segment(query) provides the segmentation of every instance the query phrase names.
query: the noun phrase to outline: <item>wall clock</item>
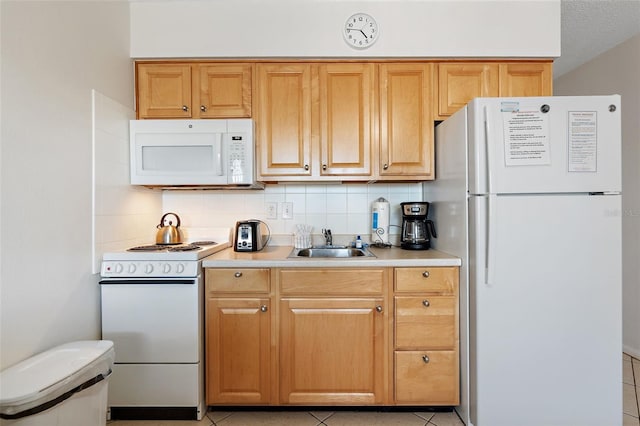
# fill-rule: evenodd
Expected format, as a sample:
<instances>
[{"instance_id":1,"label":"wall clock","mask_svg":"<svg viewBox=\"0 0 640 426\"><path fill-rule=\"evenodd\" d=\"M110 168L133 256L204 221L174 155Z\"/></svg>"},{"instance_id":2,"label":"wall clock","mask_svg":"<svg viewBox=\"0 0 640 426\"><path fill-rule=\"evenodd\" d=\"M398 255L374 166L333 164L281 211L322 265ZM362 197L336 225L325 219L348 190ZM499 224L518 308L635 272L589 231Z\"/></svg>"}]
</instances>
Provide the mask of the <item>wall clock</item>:
<instances>
[{"instance_id":1,"label":"wall clock","mask_svg":"<svg viewBox=\"0 0 640 426\"><path fill-rule=\"evenodd\" d=\"M376 20L371 16L365 13L356 13L348 18L344 24L343 33L344 38L347 44L352 47L358 49L364 49L369 47L375 43L379 36L379 29Z\"/></svg>"}]
</instances>

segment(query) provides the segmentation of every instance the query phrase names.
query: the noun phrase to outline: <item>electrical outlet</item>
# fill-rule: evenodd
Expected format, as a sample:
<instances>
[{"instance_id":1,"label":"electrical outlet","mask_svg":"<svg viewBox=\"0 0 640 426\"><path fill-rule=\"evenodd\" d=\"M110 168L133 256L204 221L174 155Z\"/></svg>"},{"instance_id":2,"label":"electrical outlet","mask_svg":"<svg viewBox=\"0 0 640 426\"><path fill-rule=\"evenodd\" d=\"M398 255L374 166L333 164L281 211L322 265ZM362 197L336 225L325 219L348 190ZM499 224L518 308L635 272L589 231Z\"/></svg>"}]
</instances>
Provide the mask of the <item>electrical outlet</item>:
<instances>
[{"instance_id":1,"label":"electrical outlet","mask_svg":"<svg viewBox=\"0 0 640 426\"><path fill-rule=\"evenodd\" d=\"M265 202L266 218L269 219L276 219L278 218L277 213L277 202L267 202L266 204Z\"/></svg>"},{"instance_id":2,"label":"electrical outlet","mask_svg":"<svg viewBox=\"0 0 640 426\"><path fill-rule=\"evenodd\" d=\"M282 218L285 219L293 219L293 203L291 202L283 202L282 205Z\"/></svg>"}]
</instances>

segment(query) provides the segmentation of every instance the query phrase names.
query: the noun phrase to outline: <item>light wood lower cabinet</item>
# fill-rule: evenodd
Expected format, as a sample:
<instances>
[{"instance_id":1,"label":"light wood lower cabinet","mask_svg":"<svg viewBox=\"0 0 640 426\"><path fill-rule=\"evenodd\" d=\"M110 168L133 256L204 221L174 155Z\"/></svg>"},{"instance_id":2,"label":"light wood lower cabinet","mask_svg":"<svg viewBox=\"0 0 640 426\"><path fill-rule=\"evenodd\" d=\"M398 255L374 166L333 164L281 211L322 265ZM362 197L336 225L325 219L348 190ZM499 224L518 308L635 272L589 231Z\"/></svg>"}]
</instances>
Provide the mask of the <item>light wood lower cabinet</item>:
<instances>
[{"instance_id":1,"label":"light wood lower cabinet","mask_svg":"<svg viewBox=\"0 0 640 426\"><path fill-rule=\"evenodd\" d=\"M384 348L383 344L384 314L377 311L383 307L383 299L363 298L334 299L330 298L307 299L301 298L287 299L280 301L280 401L285 404L340 404L371 405L383 402L383 372Z\"/></svg>"},{"instance_id":2,"label":"light wood lower cabinet","mask_svg":"<svg viewBox=\"0 0 640 426\"><path fill-rule=\"evenodd\" d=\"M210 268L206 270L206 400L208 405L458 405L459 399L458 267L440 268Z\"/></svg>"},{"instance_id":3,"label":"light wood lower cabinet","mask_svg":"<svg viewBox=\"0 0 640 426\"><path fill-rule=\"evenodd\" d=\"M208 405L223 404L268 404L271 400L272 371L274 367L271 344L273 323L273 306L270 296L270 269L206 269L205 327L206 347L205 353L206 371L206 401Z\"/></svg>"},{"instance_id":4,"label":"light wood lower cabinet","mask_svg":"<svg viewBox=\"0 0 640 426\"><path fill-rule=\"evenodd\" d=\"M396 404L458 405L459 401L459 357L458 268L446 268L396 268L394 272L395 331L394 354L394 395Z\"/></svg>"}]
</instances>

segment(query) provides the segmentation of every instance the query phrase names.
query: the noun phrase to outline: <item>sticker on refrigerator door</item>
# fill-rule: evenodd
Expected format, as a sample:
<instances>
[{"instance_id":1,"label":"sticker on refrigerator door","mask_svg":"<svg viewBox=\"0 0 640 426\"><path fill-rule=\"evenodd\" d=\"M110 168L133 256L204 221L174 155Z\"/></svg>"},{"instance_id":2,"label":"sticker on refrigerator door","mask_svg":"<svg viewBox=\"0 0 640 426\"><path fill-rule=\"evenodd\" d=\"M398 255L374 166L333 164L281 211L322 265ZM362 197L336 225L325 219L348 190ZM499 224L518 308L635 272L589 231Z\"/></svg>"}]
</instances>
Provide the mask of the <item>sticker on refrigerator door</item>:
<instances>
[{"instance_id":1,"label":"sticker on refrigerator door","mask_svg":"<svg viewBox=\"0 0 640 426\"><path fill-rule=\"evenodd\" d=\"M568 172L597 172L597 112L593 111L568 111Z\"/></svg>"},{"instance_id":2,"label":"sticker on refrigerator door","mask_svg":"<svg viewBox=\"0 0 640 426\"><path fill-rule=\"evenodd\" d=\"M503 120L505 165L508 166L528 166L549 165L551 162L550 155L549 126L548 115L536 110L519 110L521 111L502 112Z\"/></svg>"}]
</instances>

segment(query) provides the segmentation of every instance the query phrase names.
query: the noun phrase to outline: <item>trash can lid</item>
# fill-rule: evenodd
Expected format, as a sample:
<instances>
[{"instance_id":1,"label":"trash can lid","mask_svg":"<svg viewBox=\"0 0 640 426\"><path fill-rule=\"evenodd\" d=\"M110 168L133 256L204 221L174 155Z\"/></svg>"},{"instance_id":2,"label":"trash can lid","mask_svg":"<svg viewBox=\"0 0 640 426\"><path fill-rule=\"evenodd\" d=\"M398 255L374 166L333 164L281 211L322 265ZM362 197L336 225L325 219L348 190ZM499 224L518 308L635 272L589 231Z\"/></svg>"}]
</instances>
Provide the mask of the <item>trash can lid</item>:
<instances>
[{"instance_id":1,"label":"trash can lid","mask_svg":"<svg viewBox=\"0 0 640 426\"><path fill-rule=\"evenodd\" d=\"M0 414L13 414L54 399L68 391L101 374L106 377L110 373L114 360L113 342L105 340L94 341L78 341L64 344L53 348L22 361L0 372Z\"/></svg>"}]
</instances>

